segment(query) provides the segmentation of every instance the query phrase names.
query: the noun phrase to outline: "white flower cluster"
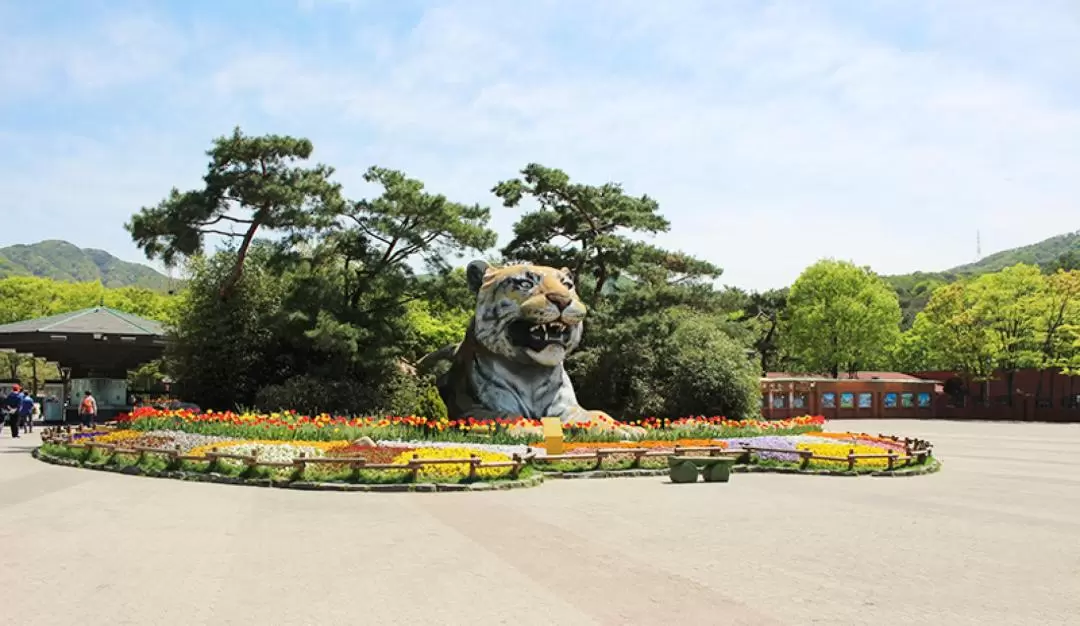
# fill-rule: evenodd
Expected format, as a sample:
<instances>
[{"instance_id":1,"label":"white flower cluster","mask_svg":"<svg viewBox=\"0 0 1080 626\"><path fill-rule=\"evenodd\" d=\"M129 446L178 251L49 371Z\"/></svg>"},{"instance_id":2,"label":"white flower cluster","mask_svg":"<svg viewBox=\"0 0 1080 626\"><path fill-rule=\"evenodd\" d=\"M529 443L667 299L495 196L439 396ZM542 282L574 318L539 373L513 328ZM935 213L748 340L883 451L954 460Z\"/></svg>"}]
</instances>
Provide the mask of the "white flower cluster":
<instances>
[{"instance_id":1,"label":"white flower cluster","mask_svg":"<svg viewBox=\"0 0 1080 626\"><path fill-rule=\"evenodd\" d=\"M182 452L186 453L197 447L217 443L236 442L241 440L233 437L214 436L188 433L180 431L168 430L155 430L145 433L146 436L168 438L171 442L169 447L179 445Z\"/></svg>"},{"instance_id":2,"label":"white flower cluster","mask_svg":"<svg viewBox=\"0 0 1080 626\"><path fill-rule=\"evenodd\" d=\"M249 456L255 453L259 461L276 462L290 462L300 457L301 452L308 458L325 456L323 450L314 447L290 444L244 443L222 447L221 452L240 455Z\"/></svg>"}]
</instances>

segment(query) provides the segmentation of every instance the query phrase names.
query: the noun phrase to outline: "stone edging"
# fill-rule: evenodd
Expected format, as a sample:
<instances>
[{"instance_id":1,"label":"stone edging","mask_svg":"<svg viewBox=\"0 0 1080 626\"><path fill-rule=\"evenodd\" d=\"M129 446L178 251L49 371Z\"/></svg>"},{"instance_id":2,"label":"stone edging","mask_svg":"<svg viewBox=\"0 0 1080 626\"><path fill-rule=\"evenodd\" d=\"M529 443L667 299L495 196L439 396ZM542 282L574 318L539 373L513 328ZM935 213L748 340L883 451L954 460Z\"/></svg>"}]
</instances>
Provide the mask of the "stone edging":
<instances>
[{"instance_id":1,"label":"stone edging","mask_svg":"<svg viewBox=\"0 0 1080 626\"><path fill-rule=\"evenodd\" d=\"M518 480L464 484L425 483L387 484L325 483L306 481L274 481L270 479L248 479L213 473L187 472L179 471L147 472L136 466L118 467L84 463L70 459L59 458L41 452L40 447L32 451L33 457L43 462L61 466L110 472L137 476L222 484L281 488L314 491L387 492L455 492L478 491L499 491L539 486L544 482L545 476L539 473L531 477Z\"/></svg>"},{"instance_id":2,"label":"stone edging","mask_svg":"<svg viewBox=\"0 0 1080 626\"><path fill-rule=\"evenodd\" d=\"M500 491L539 486L546 479L587 479L657 477L668 475L669 469L602 470L578 472L545 472L538 469L534 476L520 480L463 484L426 483L386 484L326 483L306 481L274 481L270 479L248 479L213 473L175 471L147 472L135 466L118 467L83 463L42 453L40 447L32 451L33 457L50 464L139 476L210 483L281 488L311 491L366 492L441 492ZM941 470L941 460L931 457L929 462L923 465L911 466L892 471L884 471L856 473L839 470L804 470L793 468L738 465L731 468L734 473L771 473L853 477L869 476L876 477L906 477L930 474Z\"/></svg>"}]
</instances>

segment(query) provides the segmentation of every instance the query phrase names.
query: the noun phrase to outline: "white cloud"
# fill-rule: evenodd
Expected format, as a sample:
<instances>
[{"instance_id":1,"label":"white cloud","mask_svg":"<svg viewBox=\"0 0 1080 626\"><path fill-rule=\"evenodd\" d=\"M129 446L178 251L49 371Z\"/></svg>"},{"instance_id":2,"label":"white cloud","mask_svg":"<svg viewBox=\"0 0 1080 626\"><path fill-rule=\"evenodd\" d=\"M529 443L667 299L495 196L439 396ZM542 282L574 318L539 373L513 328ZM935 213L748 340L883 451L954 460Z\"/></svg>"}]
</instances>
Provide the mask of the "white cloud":
<instances>
[{"instance_id":1,"label":"white cloud","mask_svg":"<svg viewBox=\"0 0 1080 626\"><path fill-rule=\"evenodd\" d=\"M105 86L157 87L165 75L178 100L164 103L151 122L143 111L119 111L83 150L26 144L40 158L0 175L0 188L31 192L25 181L48 173L58 186L31 203L42 210L62 211L79 197L106 212L99 237L123 242L123 235L107 234L134 210L163 196L170 185L194 183L210 138L241 122L247 131L304 134L316 141L317 157L336 166L350 193L363 193L359 175L372 163L398 167L457 199L490 203L504 235L516 215L499 207L487 190L531 160L563 168L582 182L622 181L629 192L658 197L674 228L661 242L703 256L726 268L725 281L759 288L789 283L805 265L822 256L847 257L886 273L946 267L972 260L975 228L983 229L984 249L1015 246L1075 228L1076 198L1080 196L1080 96L1064 80L1078 77L1075 45L1080 29L1072 4L978 3L979 12L959 4L877 2L856 17L826 13L822 4L687 1L667 4L639 1L589 3L549 0L506 11L493 2L420 3L427 9L409 30L395 34L373 16L374 3L301 1L306 16L328 11L354 27L348 37L326 35L322 46L290 44L280 32L267 32L263 39L235 42L216 24L200 29L141 18L88 35L78 46L59 47L49 66L65 68L64 81L36 86L39 98L49 89L74 89L88 98ZM919 38L889 27L898 10L922 25ZM0 86L35 82L24 73L0 71ZM972 36L964 18L973 15L983 30Z\"/></svg>"}]
</instances>

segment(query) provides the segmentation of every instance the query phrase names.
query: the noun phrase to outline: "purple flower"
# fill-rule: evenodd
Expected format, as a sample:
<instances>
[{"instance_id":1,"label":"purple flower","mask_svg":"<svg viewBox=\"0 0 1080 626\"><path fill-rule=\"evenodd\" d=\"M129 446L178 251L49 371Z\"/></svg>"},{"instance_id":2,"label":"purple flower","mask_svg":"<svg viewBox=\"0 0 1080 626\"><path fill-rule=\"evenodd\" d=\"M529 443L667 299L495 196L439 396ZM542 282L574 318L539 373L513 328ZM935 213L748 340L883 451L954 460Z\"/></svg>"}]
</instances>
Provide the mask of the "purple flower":
<instances>
[{"instance_id":1,"label":"purple flower","mask_svg":"<svg viewBox=\"0 0 1080 626\"><path fill-rule=\"evenodd\" d=\"M795 443L789 439L781 436L761 436L759 437L752 437L725 439L728 444L729 448L742 448L748 446L769 448L795 451ZM767 451L755 453L762 459L786 462L794 462L800 458L797 454L792 453Z\"/></svg>"},{"instance_id":2,"label":"purple flower","mask_svg":"<svg viewBox=\"0 0 1080 626\"><path fill-rule=\"evenodd\" d=\"M96 437L102 435L106 434L107 431L95 431L91 432L74 433L72 436L72 440L77 440Z\"/></svg>"}]
</instances>

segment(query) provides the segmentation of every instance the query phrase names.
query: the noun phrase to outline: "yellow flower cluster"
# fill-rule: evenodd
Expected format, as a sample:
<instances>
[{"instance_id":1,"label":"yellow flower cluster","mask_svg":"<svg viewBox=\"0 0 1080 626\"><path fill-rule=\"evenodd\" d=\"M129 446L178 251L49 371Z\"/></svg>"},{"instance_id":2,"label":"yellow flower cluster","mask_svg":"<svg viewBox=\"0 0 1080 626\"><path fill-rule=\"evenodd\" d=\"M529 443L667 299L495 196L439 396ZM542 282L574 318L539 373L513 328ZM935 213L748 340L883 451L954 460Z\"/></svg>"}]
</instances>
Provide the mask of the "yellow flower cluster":
<instances>
[{"instance_id":1,"label":"yellow flower cluster","mask_svg":"<svg viewBox=\"0 0 1080 626\"><path fill-rule=\"evenodd\" d=\"M105 434L93 438L94 443L110 444L124 444L139 437L144 434L140 431L128 430L118 430Z\"/></svg>"},{"instance_id":2,"label":"yellow flower cluster","mask_svg":"<svg viewBox=\"0 0 1080 626\"><path fill-rule=\"evenodd\" d=\"M846 457L853 450L856 455L865 454L887 454L887 450L883 448L859 444L799 443L796 449L811 451L815 456ZM857 459L855 468L887 468L887 459L883 458ZM832 469L846 469L848 463L835 461L821 461L813 458L811 462L813 466Z\"/></svg>"},{"instance_id":3,"label":"yellow flower cluster","mask_svg":"<svg viewBox=\"0 0 1080 626\"><path fill-rule=\"evenodd\" d=\"M220 453L249 453L251 448L257 449L262 448L282 447L290 450L323 453L319 456L333 449L350 445L348 441L304 441L300 440L294 441L268 440L233 440L231 441L220 441L195 447L188 454L192 456L203 456L217 448ZM235 450L242 447L244 450Z\"/></svg>"},{"instance_id":4,"label":"yellow flower cluster","mask_svg":"<svg viewBox=\"0 0 1080 626\"><path fill-rule=\"evenodd\" d=\"M421 459L465 459L474 454L484 462L503 462L511 460L506 454L461 447L446 447L444 448L419 448L406 451L399 455L393 460L393 464L407 464L416 455ZM446 463L448 464L424 465L419 473L419 481L424 482L454 481L467 477L469 472L469 463ZM510 468L478 468L476 476L485 479L503 478L510 474Z\"/></svg>"}]
</instances>

